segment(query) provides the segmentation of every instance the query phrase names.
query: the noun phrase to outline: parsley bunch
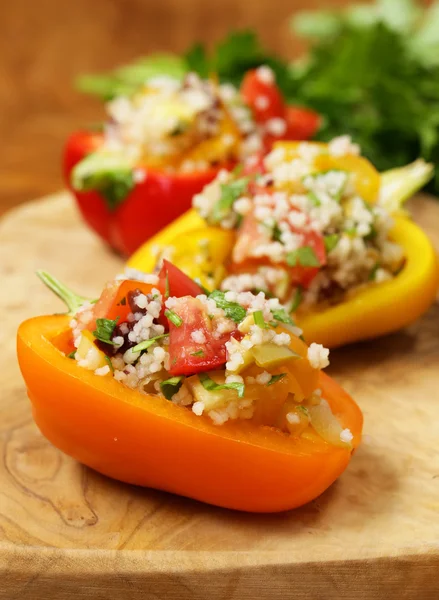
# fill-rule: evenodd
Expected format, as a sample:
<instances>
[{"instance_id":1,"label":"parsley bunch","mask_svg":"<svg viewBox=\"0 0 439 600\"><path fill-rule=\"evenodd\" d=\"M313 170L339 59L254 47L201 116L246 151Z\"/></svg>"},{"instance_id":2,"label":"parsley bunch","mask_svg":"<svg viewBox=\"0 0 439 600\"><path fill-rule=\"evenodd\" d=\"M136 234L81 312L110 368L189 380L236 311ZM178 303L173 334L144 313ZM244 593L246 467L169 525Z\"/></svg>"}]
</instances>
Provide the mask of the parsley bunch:
<instances>
[{"instance_id":1,"label":"parsley bunch","mask_svg":"<svg viewBox=\"0 0 439 600\"><path fill-rule=\"evenodd\" d=\"M424 10L415 0L378 0L374 5L355 5L342 12L330 11L299 13L293 20L293 31L311 41L309 56L292 64L291 73L292 83L288 90L296 102L305 104L324 115L324 123L318 135L319 139L326 140L344 133L350 134L361 147L364 153L380 171L409 163L420 156L435 163L439 162L439 1ZM439 190L439 173L436 177L436 190Z\"/></svg>"}]
</instances>

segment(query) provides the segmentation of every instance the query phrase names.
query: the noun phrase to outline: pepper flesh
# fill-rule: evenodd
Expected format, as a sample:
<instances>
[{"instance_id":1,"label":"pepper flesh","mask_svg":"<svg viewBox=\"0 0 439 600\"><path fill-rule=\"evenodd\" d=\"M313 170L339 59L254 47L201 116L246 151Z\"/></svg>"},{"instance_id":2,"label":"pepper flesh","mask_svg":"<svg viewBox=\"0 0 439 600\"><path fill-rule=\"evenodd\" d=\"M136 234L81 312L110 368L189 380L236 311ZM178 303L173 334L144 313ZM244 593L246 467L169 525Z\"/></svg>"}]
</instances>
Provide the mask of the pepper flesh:
<instances>
[{"instance_id":1,"label":"pepper flesh","mask_svg":"<svg viewBox=\"0 0 439 600\"><path fill-rule=\"evenodd\" d=\"M71 174L75 165L86 156L97 149L102 143L102 135L92 132L78 132L71 135L67 142L64 154L64 175L66 183L75 197L82 216L89 226L107 243L124 256L129 256L146 240L190 208L193 196L214 179L218 172L219 168L211 168L205 171L189 173L169 173L140 165L135 169L139 180L123 201L112 211L99 191L77 191L71 187Z\"/></svg>"},{"instance_id":2,"label":"pepper flesh","mask_svg":"<svg viewBox=\"0 0 439 600\"><path fill-rule=\"evenodd\" d=\"M439 284L439 266L435 251L426 234L405 215L394 215L395 226L390 233L390 239L402 247L405 255L405 263L401 271L391 280L380 283L371 283L357 289L343 301L333 306L319 308L306 314L296 314L297 325L302 328L307 342L316 342L332 348L362 340L374 338L400 329L410 324L420 317L435 300ZM204 222L194 210L190 210L143 246L129 259L128 266L148 272L153 271L157 256L151 249L175 244L177 248L183 244L185 237L192 238L192 246L195 242L194 235L196 229L200 240L204 235L212 237L218 228L207 227ZM232 245L228 250L222 248L222 256L231 255Z\"/></svg>"},{"instance_id":3,"label":"pepper flesh","mask_svg":"<svg viewBox=\"0 0 439 600\"><path fill-rule=\"evenodd\" d=\"M108 476L133 484L165 490L216 505L251 512L277 512L300 506L321 494L345 470L353 450L361 442L362 414L355 402L332 380L321 372L319 385L333 412L353 434L352 447L331 446L312 432L296 439L273 429L244 422L231 422L219 427L183 408L160 397L148 397L119 383L109 375L103 377L81 368L53 344L53 340L60 340L64 331L68 329L69 318L61 315L32 318L21 325L18 332L18 358L32 404L35 421L42 432L55 446L82 463Z\"/></svg>"}]
</instances>

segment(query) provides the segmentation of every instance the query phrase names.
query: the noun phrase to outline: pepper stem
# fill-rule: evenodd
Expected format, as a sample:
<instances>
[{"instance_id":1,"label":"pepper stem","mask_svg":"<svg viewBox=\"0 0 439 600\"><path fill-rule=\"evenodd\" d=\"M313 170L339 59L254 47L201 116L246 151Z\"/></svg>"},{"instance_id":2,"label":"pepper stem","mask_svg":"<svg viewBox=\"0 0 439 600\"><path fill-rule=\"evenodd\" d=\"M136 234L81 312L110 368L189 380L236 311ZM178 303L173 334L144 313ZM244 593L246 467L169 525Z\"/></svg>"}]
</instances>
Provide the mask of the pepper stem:
<instances>
[{"instance_id":1,"label":"pepper stem","mask_svg":"<svg viewBox=\"0 0 439 600\"><path fill-rule=\"evenodd\" d=\"M90 299L76 294L57 279L44 270L37 270L36 274L43 283L65 303L68 309L68 315L72 316L76 313L80 306L86 302L90 302Z\"/></svg>"}]
</instances>

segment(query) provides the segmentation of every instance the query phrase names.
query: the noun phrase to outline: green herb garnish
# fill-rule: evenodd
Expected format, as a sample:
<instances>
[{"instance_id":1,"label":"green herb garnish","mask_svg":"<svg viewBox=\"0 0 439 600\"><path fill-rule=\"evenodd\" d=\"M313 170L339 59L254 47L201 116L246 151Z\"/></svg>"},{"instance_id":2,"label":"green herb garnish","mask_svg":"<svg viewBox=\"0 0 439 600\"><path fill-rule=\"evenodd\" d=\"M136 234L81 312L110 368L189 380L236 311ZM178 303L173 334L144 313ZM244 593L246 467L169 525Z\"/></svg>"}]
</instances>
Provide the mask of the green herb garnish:
<instances>
[{"instance_id":1,"label":"green herb garnish","mask_svg":"<svg viewBox=\"0 0 439 600\"><path fill-rule=\"evenodd\" d=\"M105 360L107 363L109 367L111 372L114 373L114 368L110 357L106 355L105 356Z\"/></svg>"},{"instance_id":2,"label":"green herb garnish","mask_svg":"<svg viewBox=\"0 0 439 600\"><path fill-rule=\"evenodd\" d=\"M96 319L96 328L93 332L94 337L98 340L102 342L107 344L116 345L111 339L115 328L120 317L115 317L117 318L113 320L104 318L100 318Z\"/></svg>"},{"instance_id":3,"label":"green herb garnish","mask_svg":"<svg viewBox=\"0 0 439 600\"><path fill-rule=\"evenodd\" d=\"M68 357L66 358L75 359L76 354L76 350L73 351L66 355Z\"/></svg>"},{"instance_id":4,"label":"green herb garnish","mask_svg":"<svg viewBox=\"0 0 439 600\"><path fill-rule=\"evenodd\" d=\"M202 350L201 350L191 353L191 356L199 357L203 357L204 355L204 351Z\"/></svg>"},{"instance_id":5,"label":"green herb garnish","mask_svg":"<svg viewBox=\"0 0 439 600\"><path fill-rule=\"evenodd\" d=\"M325 249L327 253L331 252L334 249L338 243L340 239L340 235L338 234L332 234L324 236L324 239Z\"/></svg>"},{"instance_id":6,"label":"green herb garnish","mask_svg":"<svg viewBox=\"0 0 439 600\"><path fill-rule=\"evenodd\" d=\"M167 309L164 314L168 319L171 322L177 327L179 327L182 325L183 321L179 315L172 310Z\"/></svg>"},{"instance_id":7,"label":"green herb garnish","mask_svg":"<svg viewBox=\"0 0 439 600\"><path fill-rule=\"evenodd\" d=\"M245 387L244 383L240 383L236 382L232 383L218 384L205 373L199 374L199 379L204 388L208 391L216 392L222 390L236 390L238 397L243 398L245 391Z\"/></svg>"},{"instance_id":8,"label":"green herb garnish","mask_svg":"<svg viewBox=\"0 0 439 600\"><path fill-rule=\"evenodd\" d=\"M125 306L127 302L125 295L120 301L118 304L118 305Z\"/></svg>"},{"instance_id":9,"label":"green herb garnish","mask_svg":"<svg viewBox=\"0 0 439 600\"><path fill-rule=\"evenodd\" d=\"M184 376L174 376L160 383L160 387L163 394L166 399L171 400L173 395L177 393L181 387L185 378Z\"/></svg>"},{"instance_id":10,"label":"green herb garnish","mask_svg":"<svg viewBox=\"0 0 439 600\"><path fill-rule=\"evenodd\" d=\"M169 335L168 333L165 333L143 341L131 348L131 352L138 353L148 349L151 346L158 340L163 338Z\"/></svg>"},{"instance_id":11,"label":"green herb garnish","mask_svg":"<svg viewBox=\"0 0 439 600\"><path fill-rule=\"evenodd\" d=\"M297 287L295 291L289 311L291 313L296 311L301 303L303 298L303 292L301 287Z\"/></svg>"},{"instance_id":12,"label":"green herb garnish","mask_svg":"<svg viewBox=\"0 0 439 600\"><path fill-rule=\"evenodd\" d=\"M264 313L260 310L253 312L253 316L255 324L259 327L264 329L269 327L269 325L265 320L263 314Z\"/></svg>"},{"instance_id":13,"label":"green herb garnish","mask_svg":"<svg viewBox=\"0 0 439 600\"><path fill-rule=\"evenodd\" d=\"M291 317L284 308L280 308L278 309L272 309L271 311L273 315L275 322L280 323L278 322L294 326L296 324L295 323Z\"/></svg>"},{"instance_id":14,"label":"green herb garnish","mask_svg":"<svg viewBox=\"0 0 439 600\"><path fill-rule=\"evenodd\" d=\"M276 383L286 376L286 373L280 373L282 374L277 374L272 376L270 380L270 381L265 385L270 386Z\"/></svg>"},{"instance_id":15,"label":"green herb garnish","mask_svg":"<svg viewBox=\"0 0 439 600\"><path fill-rule=\"evenodd\" d=\"M219 224L224 218L228 216L232 209L234 202L246 191L250 178L248 177L244 177L228 183L221 184L220 189L221 191L219 200L216 203L213 208L212 213L209 218L209 222L212 224Z\"/></svg>"},{"instance_id":16,"label":"green herb garnish","mask_svg":"<svg viewBox=\"0 0 439 600\"><path fill-rule=\"evenodd\" d=\"M170 289L168 272L166 272L165 281L165 293L164 295L165 299L168 299L170 295Z\"/></svg>"},{"instance_id":17,"label":"green herb garnish","mask_svg":"<svg viewBox=\"0 0 439 600\"><path fill-rule=\"evenodd\" d=\"M214 300L218 308L223 309L227 317L231 319L236 323L240 323L246 316L247 312L241 305L236 302L230 302L225 299L225 293L218 290L214 290L209 296L209 300L210 299Z\"/></svg>"},{"instance_id":18,"label":"green herb garnish","mask_svg":"<svg viewBox=\"0 0 439 600\"><path fill-rule=\"evenodd\" d=\"M299 265L303 267L319 267L320 265L319 259L317 257L314 250L309 246L304 246L287 254L287 264L292 267Z\"/></svg>"}]
</instances>

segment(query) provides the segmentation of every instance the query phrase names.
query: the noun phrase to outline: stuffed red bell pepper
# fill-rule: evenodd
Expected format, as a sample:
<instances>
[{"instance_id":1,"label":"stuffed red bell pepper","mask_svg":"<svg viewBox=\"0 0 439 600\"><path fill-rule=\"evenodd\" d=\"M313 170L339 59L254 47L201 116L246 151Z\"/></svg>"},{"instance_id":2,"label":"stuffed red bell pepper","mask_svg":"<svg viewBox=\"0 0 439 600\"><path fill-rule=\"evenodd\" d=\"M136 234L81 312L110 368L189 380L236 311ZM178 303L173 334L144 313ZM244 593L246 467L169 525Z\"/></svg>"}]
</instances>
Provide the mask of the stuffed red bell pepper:
<instances>
[{"instance_id":1,"label":"stuffed red bell pepper","mask_svg":"<svg viewBox=\"0 0 439 600\"><path fill-rule=\"evenodd\" d=\"M263 154L279 139L309 139L319 127L319 116L306 109L286 106L270 69L264 66L247 73L240 90L229 84L219 85L214 80L202 80L195 74L189 74L181 81L167 76L152 79L131 97L117 97L106 105L109 118L101 132L82 131L72 134L66 144L64 160L65 177L77 200L83 218L109 245L124 255L129 255L147 239L190 207L192 197L214 178L220 168L231 168L239 161L255 154Z\"/></svg>"}]
</instances>

